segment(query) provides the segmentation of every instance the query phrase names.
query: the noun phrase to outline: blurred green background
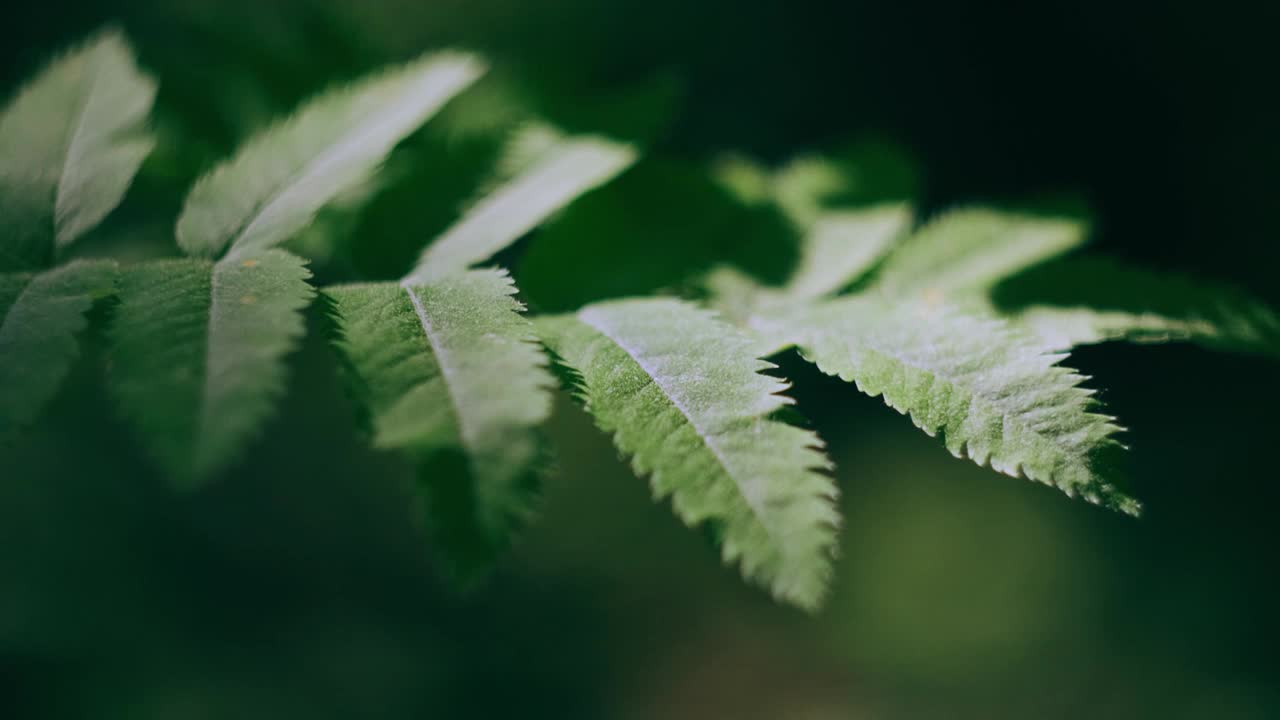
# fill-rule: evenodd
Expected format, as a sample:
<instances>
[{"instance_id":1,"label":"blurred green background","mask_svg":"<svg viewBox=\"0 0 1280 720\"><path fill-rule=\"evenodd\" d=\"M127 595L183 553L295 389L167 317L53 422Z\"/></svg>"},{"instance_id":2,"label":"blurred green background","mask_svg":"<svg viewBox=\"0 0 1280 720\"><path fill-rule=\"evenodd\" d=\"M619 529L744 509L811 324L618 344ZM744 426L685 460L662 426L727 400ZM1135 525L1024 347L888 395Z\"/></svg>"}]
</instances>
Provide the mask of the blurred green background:
<instances>
[{"instance_id":1,"label":"blurred green background","mask_svg":"<svg viewBox=\"0 0 1280 720\"><path fill-rule=\"evenodd\" d=\"M680 527L570 402L559 402L552 429L560 460L548 482L541 519L489 584L463 597L440 586L417 518L407 466L363 446L325 346L311 333L282 413L238 470L197 496L175 497L149 468L100 391L101 355L92 350L40 429L0 456L0 718L508 717L601 718L1280 718L1280 632L1274 447L1280 391L1274 366L1255 358L1216 355L1185 346L1089 348L1074 358L1128 427L1136 489L1149 511L1136 522L955 460L896 413L786 356L780 360L806 413L833 449L847 519L834 594L820 616L805 617L744 586L699 534ZM155 119L162 142L122 208L86 248L160 254L189 181L273 117L325 86L434 47L479 49L494 59L496 73L442 128L419 135L389 168L401 182L364 213L329 217L303 241L332 254L315 263L320 280L393 276L475 190L492 153L482 126L505 123L509 99L572 130L607 132L643 142L651 158L506 256L535 309L559 310L589 299L681 282L716 257L738 257L765 275L786 269L752 260L775 218L734 205L699 172L728 150L779 163L799 153L845 147L869 168L867 197L913 190L925 211L966 202L1070 198L1094 208L1098 252L1239 284L1280 305L1276 78L1278 5L1178 1L1147 9L1090 0L1070 5L718 0L257 0L49 0L5 9L0 31L0 87L6 97L56 50L110 21L123 27L162 86ZM916 159L919 175L895 174L897 147Z\"/></svg>"}]
</instances>

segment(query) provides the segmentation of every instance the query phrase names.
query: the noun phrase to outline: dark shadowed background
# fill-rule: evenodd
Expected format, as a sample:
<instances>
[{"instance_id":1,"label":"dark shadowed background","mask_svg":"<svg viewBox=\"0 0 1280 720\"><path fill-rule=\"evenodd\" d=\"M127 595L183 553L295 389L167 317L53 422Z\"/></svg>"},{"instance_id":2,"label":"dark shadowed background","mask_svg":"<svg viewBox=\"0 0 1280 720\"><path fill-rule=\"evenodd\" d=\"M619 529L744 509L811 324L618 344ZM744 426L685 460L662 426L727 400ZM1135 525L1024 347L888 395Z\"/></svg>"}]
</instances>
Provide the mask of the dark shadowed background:
<instances>
[{"instance_id":1,"label":"dark shadowed background","mask_svg":"<svg viewBox=\"0 0 1280 720\"><path fill-rule=\"evenodd\" d=\"M881 404L787 356L780 360L806 413L833 448L847 520L835 589L817 618L774 605L721 566L701 535L681 528L569 401L558 403L553 428L560 464L548 482L541 520L489 584L462 598L440 586L417 520L406 466L361 444L323 343L313 338L295 360L295 378L283 411L247 460L216 485L193 496L174 496L149 468L99 389L100 358L91 353L40 429L2 457L0 492L0 718L498 717L613 718L1272 718L1280 716L1275 439L1280 426L1280 391L1275 364L1182 346L1087 348L1073 358L1128 428L1136 490L1149 510L1133 521L958 461ZM45 0L0 11L0 93L5 97L57 50L110 21L122 26L162 85L155 120L161 143L123 207L88 245L159 253L189 181L274 116L327 85L437 46L481 49L537 111L568 127L642 139L654 159L618 182L628 192L572 209L552 227L507 257L535 309L552 309L631 288L629 272L665 280L751 241L754 224L687 220L681 203L702 187L661 195L667 179L734 150L779 163L798 153L850 146L905 148L918 164L923 212L968 202L1069 198L1089 204L1097 220L1093 251L1241 285L1280 305L1280 115L1276 101L1280 6L1263 3L1074 4L680 0L167 0ZM338 263L318 263L318 276L390 276L473 189L473 165L445 156L402 191L422 216L384 212ZM581 243L621 253L594 257Z\"/></svg>"}]
</instances>

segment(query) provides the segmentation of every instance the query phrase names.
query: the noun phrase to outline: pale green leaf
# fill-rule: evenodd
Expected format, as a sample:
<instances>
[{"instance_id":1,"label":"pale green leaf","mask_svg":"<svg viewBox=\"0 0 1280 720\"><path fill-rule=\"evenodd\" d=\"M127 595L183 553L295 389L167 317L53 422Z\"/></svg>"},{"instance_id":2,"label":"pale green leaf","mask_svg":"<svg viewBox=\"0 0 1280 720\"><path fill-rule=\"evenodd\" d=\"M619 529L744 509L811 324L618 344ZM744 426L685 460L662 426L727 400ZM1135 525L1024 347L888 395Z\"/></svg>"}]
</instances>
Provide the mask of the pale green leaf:
<instances>
[{"instance_id":1,"label":"pale green leaf","mask_svg":"<svg viewBox=\"0 0 1280 720\"><path fill-rule=\"evenodd\" d=\"M859 210L829 211L818 216L802 243L799 263L783 290L791 300L811 300L836 293L862 278L885 256L910 225L912 213L903 205L887 205Z\"/></svg>"},{"instance_id":2,"label":"pale green leaf","mask_svg":"<svg viewBox=\"0 0 1280 720\"><path fill-rule=\"evenodd\" d=\"M809 302L835 294L861 279L875 267L909 226L911 218L910 210L901 205L885 205L859 210L829 211L818 216L802 241L797 267L783 287L765 286L734 267L720 266L708 274L703 283L715 308L728 318L745 327L753 327L753 315ZM754 329L761 343L756 347L762 356L772 355L788 345L784 336L766 331L772 326L766 324Z\"/></svg>"},{"instance_id":3,"label":"pale green leaf","mask_svg":"<svg viewBox=\"0 0 1280 720\"><path fill-rule=\"evenodd\" d=\"M711 178L738 200L745 204L754 205L772 202L774 193L773 184L773 175L770 170L751 158L737 154L729 154L718 159L711 165L710 172Z\"/></svg>"},{"instance_id":4,"label":"pale green leaf","mask_svg":"<svg viewBox=\"0 0 1280 720\"><path fill-rule=\"evenodd\" d=\"M787 328L803 356L824 372L856 384L866 394L883 397L887 404L912 418L913 422L931 436L940 436L949 451L1006 474L1023 477L1054 486L1068 494L1135 515L1141 506L1115 486L1111 464L1122 447L1113 437L1119 430L1111 418L1097 413L1091 391L1079 387L1083 377L1059 365L1066 355L1047 353L1037 340L993 316L919 302L888 303L879 298L855 296L781 314L771 321Z\"/></svg>"},{"instance_id":5,"label":"pale green leaf","mask_svg":"<svg viewBox=\"0 0 1280 720\"><path fill-rule=\"evenodd\" d=\"M772 175L771 182L772 199L787 217L800 228L811 229L825 211L831 207L830 203L849 188L849 179L845 171L830 159L814 156L801 156L793 159Z\"/></svg>"},{"instance_id":6,"label":"pale green leaf","mask_svg":"<svg viewBox=\"0 0 1280 720\"><path fill-rule=\"evenodd\" d=\"M1022 270L1078 247L1085 242L1087 228L1082 221L1068 218L1053 218L984 209L972 208L947 212L931 220L905 240L885 261L877 275L878 285L885 290L898 293L928 293L947 297L957 291L986 289L997 282Z\"/></svg>"},{"instance_id":7,"label":"pale green leaf","mask_svg":"<svg viewBox=\"0 0 1280 720\"><path fill-rule=\"evenodd\" d=\"M200 259L163 260L129 267L120 275L119 304L112 325L111 385L124 413L137 427L148 450L179 486L194 488L236 459L272 412L285 387L287 369L284 357L296 347L305 330L302 312L314 293L306 281L309 274L302 259L278 249L244 254L215 263Z\"/></svg>"},{"instance_id":8,"label":"pale green leaf","mask_svg":"<svg viewBox=\"0 0 1280 720\"><path fill-rule=\"evenodd\" d=\"M550 389L554 383L530 323L520 316L513 283L504 271L488 269L463 272L420 283L380 283L329 287L324 292L332 298L341 328L340 346L364 393L372 417L375 446L405 451L417 462L431 527L453 572L466 580L488 568L530 514L536 488L535 466L540 458L540 437L537 429L550 413Z\"/></svg>"},{"instance_id":9,"label":"pale green leaf","mask_svg":"<svg viewBox=\"0 0 1280 720\"><path fill-rule=\"evenodd\" d=\"M831 468L816 434L769 418L791 401L781 394L787 383L759 372L773 366L752 356L750 339L709 313L675 300L648 299L609 302L589 306L574 315L542 317L535 322L544 341L580 378L580 393L586 408L626 455L639 475L649 477L656 500L671 497L675 513L690 527L707 523L718 533L724 562L740 565L744 577L771 590L775 597L810 610L819 606L829 579L838 523L835 485L822 471Z\"/></svg>"},{"instance_id":10,"label":"pale green leaf","mask_svg":"<svg viewBox=\"0 0 1280 720\"><path fill-rule=\"evenodd\" d=\"M234 254L252 253L284 242L309 224L317 212L336 196L367 181L394 147L457 93L463 90L483 72L483 64L472 56L450 53L429 55L402 67L320 96L287 120L255 137L232 159L203 177L192 189L177 225L178 244L190 255L217 258L229 247Z\"/></svg>"},{"instance_id":11,"label":"pale green leaf","mask_svg":"<svg viewBox=\"0 0 1280 720\"><path fill-rule=\"evenodd\" d=\"M1061 261L1037 268L997 286L991 296L999 311L1038 334L1047 346L1060 349L1113 340L1141 342L1188 341L1219 349L1280 355L1280 315L1260 301L1234 289L1214 286L1187 277L1132 268L1104 258L1081 258Z\"/></svg>"},{"instance_id":12,"label":"pale green leaf","mask_svg":"<svg viewBox=\"0 0 1280 720\"><path fill-rule=\"evenodd\" d=\"M0 275L0 434L30 423L56 393L75 359L79 349L77 335L87 327L86 314L96 301L112 293L116 267L112 260L78 260L42 273Z\"/></svg>"},{"instance_id":13,"label":"pale green leaf","mask_svg":"<svg viewBox=\"0 0 1280 720\"><path fill-rule=\"evenodd\" d=\"M553 214L583 194L611 180L635 161L636 151L628 145L593 136L562 136L541 126L534 126L517 135L506 156L506 164L499 173L512 178L486 195L423 251L410 277L419 281L450 274L485 260L517 240Z\"/></svg>"},{"instance_id":14,"label":"pale green leaf","mask_svg":"<svg viewBox=\"0 0 1280 720\"><path fill-rule=\"evenodd\" d=\"M144 125L155 94L155 83L136 67L131 50L119 32L105 32L53 62L20 91L0 116L0 271L38 269L52 264L56 254L96 225L118 205L143 160L154 144Z\"/></svg>"},{"instance_id":15,"label":"pale green leaf","mask_svg":"<svg viewBox=\"0 0 1280 720\"><path fill-rule=\"evenodd\" d=\"M845 168L826 158L806 155L795 158L776 170L771 170L749 158L738 155L729 155L718 160L711 168L712 177L739 200L749 205L773 204L798 230L807 231L841 194L849 189L849 179Z\"/></svg>"},{"instance_id":16,"label":"pale green leaf","mask_svg":"<svg viewBox=\"0 0 1280 720\"><path fill-rule=\"evenodd\" d=\"M723 157L712 165L712 177L741 201L750 205L772 204L778 208L798 230L806 231L828 211L860 208L888 202L897 203L914 198L918 192L919 179L915 164L904 150L881 138L865 138L840 148L828 156L800 155L773 171L748 158L736 154Z\"/></svg>"}]
</instances>

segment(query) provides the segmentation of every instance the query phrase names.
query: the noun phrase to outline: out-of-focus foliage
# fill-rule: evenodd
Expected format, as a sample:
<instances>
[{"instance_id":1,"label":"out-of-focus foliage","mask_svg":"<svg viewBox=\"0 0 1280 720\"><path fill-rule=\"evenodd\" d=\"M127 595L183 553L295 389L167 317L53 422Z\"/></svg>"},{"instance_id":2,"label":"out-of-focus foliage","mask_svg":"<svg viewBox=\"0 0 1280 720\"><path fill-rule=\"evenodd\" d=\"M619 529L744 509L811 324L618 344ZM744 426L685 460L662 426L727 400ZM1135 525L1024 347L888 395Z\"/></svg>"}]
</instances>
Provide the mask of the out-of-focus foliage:
<instances>
[{"instance_id":1,"label":"out-of-focus foliage","mask_svg":"<svg viewBox=\"0 0 1280 720\"><path fill-rule=\"evenodd\" d=\"M283 359L295 348L304 330L303 310L313 297L304 260L287 252L274 248L243 257L212 262L204 259L157 260L124 268L119 284L118 304L111 321L110 385L123 413L136 427L141 440L178 486L191 487L204 483L237 458L269 417L285 388L287 367Z\"/></svg>"},{"instance_id":2,"label":"out-of-focus foliage","mask_svg":"<svg viewBox=\"0 0 1280 720\"><path fill-rule=\"evenodd\" d=\"M99 260L78 260L38 274L14 273L0 275L0 358L15 360L0 362L0 436L30 423L56 393L78 354L78 337L88 324L86 316L95 302L113 293L116 270L115 262Z\"/></svg>"},{"instance_id":3,"label":"out-of-focus foliage","mask_svg":"<svg viewBox=\"0 0 1280 720\"><path fill-rule=\"evenodd\" d=\"M323 206L368 182L391 149L483 71L474 57L434 55L314 100L287 122L254 137L236 157L205 175L193 186L174 230L179 248L196 259L143 264L124 269L119 308L113 322L112 382L124 412L138 427L143 440L178 484L199 485L237 458L270 415L285 386L285 359L305 330L302 312L314 295L303 259L275 247L309 225Z\"/></svg>"},{"instance_id":4,"label":"out-of-focus foliage","mask_svg":"<svg viewBox=\"0 0 1280 720\"><path fill-rule=\"evenodd\" d=\"M1073 353L1070 364L1104 380L1107 405L1133 426L1140 523L987 477L970 464L949 462L941 448L1024 448L1010 438L1064 427L1046 403L1042 421L1008 425L1000 411L1053 388L1046 367L1061 351L1113 339L1191 341L1216 349L1275 354L1276 318L1266 303L1212 283L1146 268L1182 266L1268 289L1260 148L1249 145L1267 113L1230 95L1262 64L1204 52L1215 14L1196 12L1195 33L1088 7L998 36L1021 12L657 3L46 3L20 8L6 35L10 93L50 52L114 14L136 42L145 73L162 79L149 129L144 122L120 138L157 141L122 204L48 261L0 278L0 715L178 717L213 714L624 717L1268 717L1280 705L1267 670L1266 490L1249 458L1265 457L1269 398L1262 361L1114 345ZM788 616L715 571L699 540L646 500L643 487L585 415L517 391L546 381L513 297L467 308L438 303L439 318L482 321L495 311L493 331L460 335L480 376L494 356L482 348L516 347L496 407L540 408L505 430L511 464L531 471L507 485L477 486L460 427L443 442L379 442L375 385L402 379L358 361L351 320L367 322L370 353L414 346L429 360L427 331L401 283L430 241L465 223L534 156L543 127L568 140L603 140L640 160L547 203L517 202L490 248L465 249L457 270L484 261L510 268L536 321L656 293L709 302L752 341L732 359L691 342L668 348L670 361L708 368L770 355L829 446L841 497L841 556L818 617ZM283 373L240 408L266 402L253 431L208 452L226 458L196 494L174 495L182 476L155 462L165 434L190 431L162 411L190 399L215 272L189 315L176 304L128 300L162 292L167 272L205 262L154 259L176 254L174 227L191 183L309 96L434 47L473 48L492 61L491 72L402 139L376 173L322 202L304 228L288 231L289 265L327 293L303 312L265 310L236 334ZM909 426L786 349L804 327L821 355L944 431L939 443L908 435ZM135 427L120 425L120 319L150 311L131 386L150 396ZM1078 187L1098 210L1098 233L1087 232L1063 202L1008 203L1013 213L955 202L1023 195L1028 187ZM1128 125L1126 110L1159 94L1209 100L1219 127L1167 108L1156 122ZM336 316L332 299L346 288L377 289L398 312ZM1098 101L1064 71L1103 63L1122 95ZM926 160L924 176L894 145L850 133L888 127ZM494 574L460 601L436 585L444 575ZM1115 37L1142 76L1076 38ZM1115 259L1052 255L1092 234ZM508 553L509 538L527 520L537 484L544 518ZM430 421L438 405L402 403L397 427ZM1013 352L1036 369L1023 384L992 359ZM866 349L904 349L911 366L868 362ZM1067 228L1071 244L1023 242L1044 228ZM678 377L690 398L715 385L694 372ZM936 368L980 390L944 393ZM727 553L723 523L704 523L705 537ZM297 277L280 297L286 307L310 293ZM226 358L256 364L256 353L229 343ZM757 419L771 427L800 422L793 411ZM440 284L502 271L442 272ZM94 267L105 283L61 283ZM595 376L597 389L624 385L627 377ZM151 350L183 345L188 362Z\"/></svg>"},{"instance_id":5,"label":"out-of-focus foliage","mask_svg":"<svg viewBox=\"0 0 1280 720\"><path fill-rule=\"evenodd\" d=\"M0 271L41 269L49 266L69 245L99 223L118 204L154 142L144 127L155 93L155 82L137 69L130 49L118 32L106 32L53 62L13 99L0 117L0 218L5 218L0 235Z\"/></svg>"},{"instance_id":6,"label":"out-of-focus foliage","mask_svg":"<svg viewBox=\"0 0 1280 720\"><path fill-rule=\"evenodd\" d=\"M1045 265L1001 283L990 292L990 299L998 309L1034 331L1051 347L1066 348L1114 340L1141 342L1191 341L1215 349L1280 354L1280 316L1260 301L1232 288L1216 286L1187 277L1152 272L1106 259L1083 257L1063 260Z\"/></svg>"},{"instance_id":7,"label":"out-of-focus foliage","mask_svg":"<svg viewBox=\"0 0 1280 720\"><path fill-rule=\"evenodd\" d=\"M758 374L771 367L757 358L795 344L802 356L902 412L957 456L1132 514L1140 507L1118 484L1114 419L1099 413L1079 374L1062 366L1042 311L1001 318L987 296L1000 281L1078 246L1086 236L1080 222L984 210L953 211L905 233L911 214L896 204L852 210L877 196L860 190L856 162L804 157L774 172L741 158L730 158L679 187L661 164L631 174L654 183L634 194L625 180L584 207L578 229L554 215L632 166L637 151L624 143L499 120L496 131L509 136L479 197L425 249L401 282L337 286L324 303L356 397L365 402L376 447L400 449L415 458L435 537L455 575L470 579L487 571L531 510L549 379L509 277L501 271L470 271L550 219L546 253L530 262L534 278L587 258L576 278L609 277L619 260L612 228L629 227L617 202L677 197L693 205L677 219L700 218L678 242L691 248L737 227L759 229L759 241L707 261L741 261L739 268L717 267L704 279L712 301L740 324L737 330L684 303L636 299L588 305L574 314L539 318L540 335L587 409L686 524L710 528L725 560L780 599L816 611L827 589L838 518L818 436L780 421L785 383ZM314 99L287 121L257 134L234 157L197 180L175 225L176 244L191 258L126 265L111 316L110 387L142 443L177 487L201 486L237 461L272 416L287 384L287 357L305 334L304 310L315 296L305 259L276 247L295 238L332 205L336 224L300 244L325 255L325 244L359 229L357 214L395 180L377 173L391 150L484 72L472 55L434 54ZM81 282L57 292L24 275L7 282L3 366L16 409L7 427L33 418L65 374L85 313L110 281ZM150 101L150 85L133 77L126 45L110 36L47 72L5 112L18 139L32 126L35 103L99 46L111 51L106 71L127 76L125 112L98 117L92 84L67 150L8 160L5 177L51 177L83 156L80 137L112 135ZM72 222L77 235L118 201L138 161L130 149L122 171L54 187L73 209L78 187L109 184L109 205L93 199L91 216ZM751 262L783 256L794 241L800 256L779 289L751 277ZM1120 320L1106 315L1107 336L1150 339L1149 326L1172 327L1186 318ZM699 265L685 258L631 290L651 292ZM1222 323L1190 337L1229 336L1248 345L1231 312L1219 312ZM896 194L910 193L910 176L868 163ZM15 258L28 252L30 232L7 243ZM16 367L36 358L45 371L29 378ZM101 268L112 278L113 264L68 265L68 269ZM9 182L14 198L32 195L22 183ZM647 209L671 219L668 202ZM1102 331L1068 336L1092 342ZM774 215L777 225L750 221Z\"/></svg>"}]
</instances>

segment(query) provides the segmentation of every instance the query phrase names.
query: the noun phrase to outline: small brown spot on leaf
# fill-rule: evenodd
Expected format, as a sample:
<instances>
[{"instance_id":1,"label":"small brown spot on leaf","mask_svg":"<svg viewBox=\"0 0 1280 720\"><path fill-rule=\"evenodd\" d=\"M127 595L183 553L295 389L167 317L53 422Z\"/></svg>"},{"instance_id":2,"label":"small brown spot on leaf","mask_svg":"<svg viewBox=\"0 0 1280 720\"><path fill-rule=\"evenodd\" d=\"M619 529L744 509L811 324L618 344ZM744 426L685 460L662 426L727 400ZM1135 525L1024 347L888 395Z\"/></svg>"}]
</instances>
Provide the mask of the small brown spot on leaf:
<instances>
[{"instance_id":1,"label":"small brown spot on leaf","mask_svg":"<svg viewBox=\"0 0 1280 720\"><path fill-rule=\"evenodd\" d=\"M255 303L257 300L256 295L248 294L241 297L240 300L241 303L246 305Z\"/></svg>"},{"instance_id":2,"label":"small brown spot on leaf","mask_svg":"<svg viewBox=\"0 0 1280 720\"><path fill-rule=\"evenodd\" d=\"M251 268L257 266L259 263L259 261L255 259L249 259L242 262L242 266L246 268Z\"/></svg>"}]
</instances>

